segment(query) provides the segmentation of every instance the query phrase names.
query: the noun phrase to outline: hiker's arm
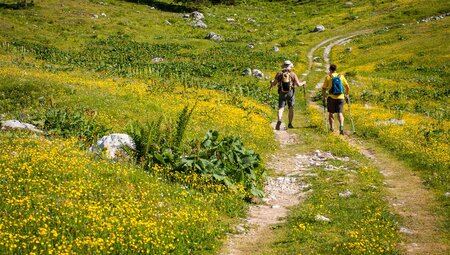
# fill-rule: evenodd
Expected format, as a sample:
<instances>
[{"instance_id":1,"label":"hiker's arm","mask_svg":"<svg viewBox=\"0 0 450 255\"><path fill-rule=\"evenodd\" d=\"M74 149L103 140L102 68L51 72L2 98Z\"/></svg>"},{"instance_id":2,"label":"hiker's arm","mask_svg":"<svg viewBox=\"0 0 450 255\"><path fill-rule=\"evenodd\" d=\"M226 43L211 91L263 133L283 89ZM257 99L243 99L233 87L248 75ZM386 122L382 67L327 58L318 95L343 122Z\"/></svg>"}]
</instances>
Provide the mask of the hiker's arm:
<instances>
[{"instance_id":1,"label":"hiker's arm","mask_svg":"<svg viewBox=\"0 0 450 255\"><path fill-rule=\"evenodd\" d=\"M294 86L296 86L300 87L305 85L306 83L306 81L300 81L297 75L295 74L293 74L294 78Z\"/></svg>"},{"instance_id":2,"label":"hiker's arm","mask_svg":"<svg viewBox=\"0 0 450 255\"><path fill-rule=\"evenodd\" d=\"M342 78L345 92L345 100L348 102L349 93L350 91L348 83L346 79L345 78L345 77Z\"/></svg>"},{"instance_id":3,"label":"hiker's arm","mask_svg":"<svg viewBox=\"0 0 450 255\"><path fill-rule=\"evenodd\" d=\"M274 79L270 81L270 85L269 89L270 89L278 84L278 72Z\"/></svg>"}]
</instances>

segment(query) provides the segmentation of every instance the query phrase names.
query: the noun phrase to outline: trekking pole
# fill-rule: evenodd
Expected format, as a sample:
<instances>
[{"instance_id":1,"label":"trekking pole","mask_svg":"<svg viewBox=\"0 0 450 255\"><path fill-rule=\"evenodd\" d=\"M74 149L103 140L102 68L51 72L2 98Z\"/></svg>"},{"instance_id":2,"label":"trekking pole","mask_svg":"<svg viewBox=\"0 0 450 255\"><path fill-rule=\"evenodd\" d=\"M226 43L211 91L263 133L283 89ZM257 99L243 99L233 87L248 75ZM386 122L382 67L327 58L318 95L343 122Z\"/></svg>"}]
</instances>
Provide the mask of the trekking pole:
<instances>
[{"instance_id":1,"label":"trekking pole","mask_svg":"<svg viewBox=\"0 0 450 255\"><path fill-rule=\"evenodd\" d=\"M350 99L348 96L348 102L347 100L348 105L348 109L350 118L351 121L353 134L356 134L355 128L353 120L351 113L350 106Z\"/></svg>"},{"instance_id":2,"label":"trekking pole","mask_svg":"<svg viewBox=\"0 0 450 255\"><path fill-rule=\"evenodd\" d=\"M326 115L326 107L327 109L326 105L326 101L324 98L323 103L323 112L325 124L325 129L326 127L325 131L328 132L328 123Z\"/></svg>"},{"instance_id":3,"label":"trekking pole","mask_svg":"<svg viewBox=\"0 0 450 255\"><path fill-rule=\"evenodd\" d=\"M308 103L306 91L306 84L304 84L303 87L304 97L305 105L305 109L306 123L308 127L310 123L309 116Z\"/></svg>"}]
</instances>

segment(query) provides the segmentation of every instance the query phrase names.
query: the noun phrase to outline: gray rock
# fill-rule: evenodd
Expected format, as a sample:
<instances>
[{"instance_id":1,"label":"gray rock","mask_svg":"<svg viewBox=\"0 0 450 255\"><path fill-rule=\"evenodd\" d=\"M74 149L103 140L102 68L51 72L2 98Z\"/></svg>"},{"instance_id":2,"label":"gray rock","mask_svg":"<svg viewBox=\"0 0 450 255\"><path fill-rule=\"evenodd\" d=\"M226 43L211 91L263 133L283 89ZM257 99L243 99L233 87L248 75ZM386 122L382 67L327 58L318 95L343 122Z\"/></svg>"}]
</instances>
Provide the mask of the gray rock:
<instances>
[{"instance_id":1,"label":"gray rock","mask_svg":"<svg viewBox=\"0 0 450 255\"><path fill-rule=\"evenodd\" d=\"M89 148L90 153L91 152L99 152L105 150L106 150L106 156L111 159L112 159L116 158L117 154L122 153L124 152L123 147L125 146L134 150L135 148L135 144L132 138L127 134L124 134L116 133L106 136L102 137L97 143Z\"/></svg>"},{"instance_id":2,"label":"gray rock","mask_svg":"<svg viewBox=\"0 0 450 255\"><path fill-rule=\"evenodd\" d=\"M201 20L197 20L192 22L191 23L190 25L194 27L205 28L205 29L209 27Z\"/></svg>"},{"instance_id":3,"label":"gray rock","mask_svg":"<svg viewBox=\"0 0 450 255\"><path fill-rule=\"evenodd\" d=\"M201 13L197 11L193 11L195 12L192 12L192 18L195 20L199 20L204 19L204 15Z\"/></svg>"},{"instance_id":4,"label":"gray rock","mask_svg":"<svg viewBox=\"0 0 450 255\"><path fill-rule=\"evenodd\" d=\"M211 32L204 38L216 41L218 41L222 40L222 35L214 33L215 32Z\"/></svg>"},{"instance_id":5,"label":"gray rock","mask_svg":"<svg viewBox=\"0 0 450 255\"><path fill-rule=\"evenodd\" d=\"M151 61L151 62L156 63L163 62L164 59L159 57L155 57L157 58L153 58Z\"/></svg>"},{"instance_id":6,"label":"gray rock","mask_svg":"<svg viewBox=\"0 0 450 255\"><path fill-rule=\"evenodd\" d=\"M242 73L242 76L252 75L252 70L250 68L246 68Z\"/></svg>"},{"instance_id":7,"label":"gray rock","mask_svg":"<svg viewBox=\"0 0 450 255\"><path fill-rule=\"evenodd\" d=\"M183 17L185 19L189 19L190 18L190 14L184 14Z\"/></svg>"},{"instance_id":8,"label":"gray rock","mask_svg":"<svg viewBox=\"0 0 450 255\"><path fill-rule=\"evenodd\" d=\"M253 22L257 22L256 21L254 18L247 18L247 21L255 23Z\"/></svg>"},{"instance_id":9,"label":"gray rock","mask_svg":"<svg viewBox=\"0 0 450 255\"><path fill-rule=\"evenodd\" d=\"M378 124L391 125L404 125L407 123L404 120L390 119L387 121L381 121L377 122Z\"/></svg>"},{"instance_id":10,"label":"gray rock","mask_svg":"<svg viewBox=\"0 0 450 255\"><path fill-rule=\"evenodd\" d=\"M347 191L343 193L339 193L339 197L348 198L354 194L350 191L348 189Z\"/></svg>"},{"instance_id":11,"label":"gray rock","mask_svg":"<svg viewBox=\"0 0 450 255\"><path fill-rule=\"evenodd\" d=\"M322 25L318 25L314 28L313 32L321 32L325 31L325 27Z\"/></svg>"},{"instance_id":12,"label":"gray rock","mask_svg":"<svg viewBox=\"0 0 450 255\"><path fill-rule=\"evenodd\" d=\"M226 21L231 23L232 22L236 21L235 20L234 18L227 18Z\"/></svg>"},{"instance_id":13,"label":"gray rock","mask_svg":"<svg viewBox=\"0 0 450 255\"><path fill-rule=\"evenodd\" d=\"M346 48L347 53L348 52L351 52L353 50L351 49L353 48L350 47Z\"/></svg>"},{"instance_id":14,"label":"gray rock","mask_svg":"<svg viewBox=\"0 0 450 255\"><path fill-rule=\"evenodd\" d=\"M400 230L401 233L407 234L411 235L414 234L414 231L405 227L401 227Z\"/></svg>"},{"instance_id":15,"label":"gray rock","mask_svg":"<svg viewBox=\"0 0 450 255\"><path fill-rule=\"evenodd\" d=\"M316 215L315 218L316 221L323 222L329 222L332 221L328 218L322 215Z\"/></svg>"},{"instance_id":16,"label":"gray rock","mask_svg":"<svg viewBox=\"0 0 450 255\"><path fill-rule=\"evenodd\" d=\"M279 51L279 48L277 46L273 46L272 49L272 51L277 52Z\"/></svg>"},{"instance_id":17,"label":"gray rock","mask_svg":"<svg viewBox=\"0 0 450 255\"><path fill-rule=\"evenodd\" d=\"M446 192L444 195L444 196L449 197L450 197L450 192Z\"/></svg>"},{"instance_id":18,"label":"gray rock","mask_svg":"<svg viewBox=\"0 0 450 255\"><path fill-rule=\"evenodd\" d=\"M23 123L17 120L8 120L4 121L1 121L1 130L14 129L23 129L39 133L45 133L44 131L40 130L35 126L31 124L25 123Z\"/></svg>"},{"instance_id":19,"label":"gray rock","mask_svg":"<svg viewBox=\"0 0 450 255\"><path fill-rule=\"evenodd\" d=\"M345 6L350 7L354 6L353 5L353 2L349 1L347 1L346 3L345 1Z\"/></svg>"},{"instance_id":20,"label":"gray rock","mask_svg":"<svg viewBox=\"0 0 450 255\"><path fill-rule=\"evenodd\" d=\"M256 46L252 43L247 46L251 49L252 49Z\"/></svg>"},{"instance_id":21,"label":"gray rock","mask_svg":"<svg viewBox=\"0 0 450 255\"><path fill-rule=\"evenodd\" d=\"M257 69L253 69L252 71L252 75L257 78L259 79L263 79L264 78L264 74L259 70Z\"/></svg>"}]
</instances>

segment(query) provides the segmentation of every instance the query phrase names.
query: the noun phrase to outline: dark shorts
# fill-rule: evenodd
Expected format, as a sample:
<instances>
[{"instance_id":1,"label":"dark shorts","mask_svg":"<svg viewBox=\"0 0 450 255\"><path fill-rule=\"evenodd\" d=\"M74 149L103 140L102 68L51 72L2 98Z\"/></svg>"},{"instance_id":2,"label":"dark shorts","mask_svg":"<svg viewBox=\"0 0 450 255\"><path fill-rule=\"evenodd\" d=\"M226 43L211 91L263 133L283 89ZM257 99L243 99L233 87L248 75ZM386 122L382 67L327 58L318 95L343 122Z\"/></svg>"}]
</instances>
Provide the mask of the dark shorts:
<instances>
[{"instance_id":1,"label":"dark shorts","mask_svg":"<svg viewBox=\"0 0 450 255\"><path fill-rule=\"evenodd\" d=\"M289 109L290 108L294 106L295 97L294 96L294 90L289 91L291 92L285 93L279 92L279 108L282 108L286 106L286 102L287 104Z\"/></svg>"},{"instance_id":2,"label":"dark shorts","mask_svg":"<svg viewBox=\"0 0 450 255\"><path fill-rule=\"evenodd\" d=\"M328 96L327 103L327 108L329 113L342 113L344 108L345 100L343 99L333 99L329 97Z\"/></svg>"}]
</instances>

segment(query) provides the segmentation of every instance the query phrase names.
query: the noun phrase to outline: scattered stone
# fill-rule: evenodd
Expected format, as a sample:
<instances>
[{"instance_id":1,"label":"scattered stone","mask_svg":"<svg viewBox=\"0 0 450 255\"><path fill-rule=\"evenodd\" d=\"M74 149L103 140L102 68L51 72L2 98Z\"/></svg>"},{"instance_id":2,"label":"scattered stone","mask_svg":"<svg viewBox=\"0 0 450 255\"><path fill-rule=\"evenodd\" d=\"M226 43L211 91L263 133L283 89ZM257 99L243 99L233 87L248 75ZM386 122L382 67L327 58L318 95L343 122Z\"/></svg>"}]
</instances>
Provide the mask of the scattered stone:
<instances>
[{"instance_id":1,"label":"scattered stone","mask_svg":"<svg viewBox=\"0 0 450 255\"><path fill-rule=\"evenodd\" d=\"M35 126L31 124L25 123L23 123L17 120L5 120L7 121L2 121L0 122L1 130L14 129L23 129L39 133L41 133L45 134L45 132L41 130L40 130Z\"/></svg>"},{"instance_id":2,"label":"scattered stone","mask_svg":"<svg viewBox=\"0 0 450 255\"><path fill-rule=\"evenodd\" d=\"M153 58L151 61L151 62L156 63L163 62L164 59L159 57L155 57L157 58Z\"/></svg>"},{"instance_id":3,"label":"scattered stone","mask_svg":"<svg viewBox=\"0 0 450 255\"><path fill-rule=\"evenodd\" d=\"M189 19L190 18L190 14L184 14L183 17L185 19Z\"/></svg>"},{"instance_id":4,"label":"scattered stone","mask_svg":"<svg viewBox=\"0 0 450 255\"><path fill-rule=\"evenodd\" d=\"M316 57L313 57L313 61L317 61L321 59L322 58L318 56L314 56Z\"/></svg>"},{"instance_id":5,"label":"scattered stone","mask_svg":"<svg viewBox=\"0 0 450 255\"><path fill-rule=\"evenodd\" d=\"M278 205L277 205L272 205L271 208L274 209L278 209L282 207Z\"/></svg>"},{"instance_id":6,"label":"scattered stone","mask_svg":"<svg viewBox=\"0 0 450 255\"><path fill-rule=\"evenodd\" d=\"M99 2L99 4L105 6L109 4L104 2Z\"/></svg>"},{"instance_id":7,"label":"scattered stone","mask_svg":"<svg viewBox=\"0 0 450 255\"><path fill-rule=\"evenodd\" d=\"M313 32L321 32L325 31L325 27L322 25L318 25L314 28Z\"/></svg>"},{"instance_id":8,"label":"scattered stone","mask_svg":"<svg viewBox=\"0 0 450 255\"><path fill-rule=\"evenodd\" d=\"M247 46L251 49L252 49L256 46L252 43Z\"/></svg>"},{"instance_id":9,"label":"scattered stone","mask_svg":"<svg viewBox=\"0 0 450 255\"><path fill-rule=\"evenodd\" d=\"M172 23L170 21L166 20L165 19L165 24L168 25L172 25Z\"/></svg>"},{"instance_id":10,"label":"scattered stone","mask_svg":"<svg viewBox=\"0 0 450 255\"><path fill-rule=\"evenodd\" d=\"M101 13L102 18L103 17L107 17L108 16L104 13Z\"/></svg>"},{"instance_id":11,"label":"scattered stone","mask_svg":"<svg viewBox=\"0 0 450 255\"><path fill-rule=\"evenodd\" d=\"M98 19L99 16L97 14L93 14L92 16L94 19Z\"/></svg>"},{"instance_id":12,"label":"scattered stone","mask_svg":"<svg viewBox=\"0 0 450 255\"><path fill-rule=\"evenodd\" d=\"M400 230L401 233L407 234L411 235L414 234L414 231L405 227L401 227Z\"/></svg>"},{"instance_id":13,"label":"scattered stone","mask_svg":"<svg viewBox=\"0 0 450 255\"><path fill-rule=\"evenodd\" d=\"M251 75L252 75L252 70L250 68L246 68L242 73L242 76Z\"/></svg>"},{"instance_id":14,"label":"scattered stone","mask_svg":"<svg viewBox=\"0 0 450 255\"><path fill-rule=\"evenodd\" d=\"M277 52L279 51L279 48L277 46L273 46L272 49L272 51Z\"/></svg>"},{"instance_id":15,"label":"scattered stone","mask_svg":"<svg viewBox=\"0 0 450 255\"><path fill-rule=\"evenodd\" d=\"M204 15L201 13L197 11L193 11L195 12L191 12L193 13L191 14L193 19L196 20L200 20L204 19Z\"/></svg>"},{"instance_id":16,"label":"scattered stone","mask_svg":"<svg viewBox=\"0 0 450 255\"><path fill-rule=\"evenodd\" d=\"M89 148L90 153L91 152L97 152L101 151L106 150L106 156L111 159L115 159L117 155L122 154L124 153L123 146L125 146L134 150L135 148L135 144L133 140L128 134L124 134L116 133L117 134L113 134L106 136L102 137L97 143Z\"/></svg>"},{"instance_id":17,"label":"scattered stone","mask_svg":"<svg viewBox=\"0 0 450 255\"><path fill-rule=\"evenodd\" d=\"M339 197L348 198L354 194L350 191L348 189L347 191L343 193L339 193Z\"/></svg>"},{"instance_id":18,"label":"scattered stone","mask_svg":"<svg viewBox=\"0 0 450 255\"><path fill-rule=\"evenodd\" d=\"M247 230L241 225L239 225L235 227L235 230L239 233L243 233Z\"/></svg>"},{"instance_id":19,"label":"scattered stone","mask_svg":"<svg viewBox=\"0 0 450 255\"><path fill-rule=\"evenodd\" d=\"M264 78L264 74L259 70L257 69L253 69L252 71L252 75L257 78L259 79L263 79Z\"/></svg>"},{"instance_id":20,"label":"scattered stone","mask_svg":"<svg viewBox=\"0 0 450 255\"><path fill-rule=\"evenodd\" d=\"M246 20L250 22L254 22L253 23L257 21L253 18L247 18Z\"/></svg>"},{"instance_id":21,"label":"scattered stone","mask_svg":"<svg viewBox=\"0 0 450 255\"><path fill-rule=\"evenodd\" d=\"M351 52L353 50L351 49L353 48L349 47L345 49L347 52Z\"/></svg>"},{"instance_id":22,"label":"scattered stone","mask_svg":"<svg viewBox=\"0 0 450 255\"><path fill-rule=\"evenodd\" d=\"M407 123L404 120L390 119L387 121L381 121L377 122L377 124L392 125L390 124L395 125L404 125Z\"/></svg>"},{"instance_id":23,"label":"scattered stone","mask_svg":"<svg viewBox=\"0 0 450 255\"><path fill-rule=\"evenodd\" d=\"M346 3L345 1L345 6L350 7L354 6L353 5L353 2L349 1L347 1Z\"/></svg>"},{"instance_id":24,"label":"scattered stone","mask_svg":"<svg viewBox=\"0 0 450 255\"><path fill-rule=\"evenodd\" d=\"M232 23L230 22L234 22L236 20L232 18L227 18L226 21Z\"/></svg>"},{"instance_id":25,"label":"scattered stone","mask_svg":"<svg viewBox=\"0 0 450 255\"><path fill-rule=\"evenodd\" d=\"M222 39L222 35L218 34L213 33L215 32L211 32L204 38L216 41L221 41Z\"/></svg>"},{"instance_id":26,"label":"scattered stone","mask_svg":"<svg viewBox=\"0 0 450 255\"><path fill-rule=\"evenodd\" d=\"M204 28L205 28L205 29L209 27L201 20L197 20L192 22L191 21L191 26L195 27Z\"/></svg>"},{"instance_id":27,"label":"scattered stone","mask_svg":"<svg viewBox=\"0 0 450 255\"><path fill-rule=\"evenodd\" d=\"M442 19L448 16L450 16L450 12L442 14L441 15L433 16L417 21L417 23L426 23L432 21L437 21Z\"/></svg>"},{"instance_id":28,"label":"scattered stone","mask_svg":"<svg viewBox=\"0 0 450 255\"><path fill-rule=\"evenodd\" d=\"M316 221L323 222L330 222L330 219L322 215L316 215L315 218Z\"/></svg>"},{"instance_id":29,"label":"scattered stone","mask_svg":"<svg viewBox=\"0 0 450 255\"><path fill-rule=\"evenodd\" d=\"M447 197L450 197L450 192L446 192L444 195Z\"/></svg>"}]
</instances>

